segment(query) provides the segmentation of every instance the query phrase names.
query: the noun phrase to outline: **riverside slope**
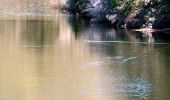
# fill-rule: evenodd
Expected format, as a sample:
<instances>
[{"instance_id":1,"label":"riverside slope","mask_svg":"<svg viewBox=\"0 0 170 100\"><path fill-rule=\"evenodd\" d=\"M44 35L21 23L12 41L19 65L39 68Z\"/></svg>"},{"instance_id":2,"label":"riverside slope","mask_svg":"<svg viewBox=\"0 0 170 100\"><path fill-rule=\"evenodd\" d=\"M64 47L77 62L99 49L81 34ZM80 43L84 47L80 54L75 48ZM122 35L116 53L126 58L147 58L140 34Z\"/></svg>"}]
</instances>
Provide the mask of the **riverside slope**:
<instances>
[{"instance_id":1,"label":"riverside slope","mask_svg":"<svg viewBox=\"0 0 170 100\"><path fill-rule=\"evenodd\" d=\"M128 11L122 10L115 10L110 4L109 0L106 0L98 2L93 0L88 1L88 2L84 0L79 0L79 2L68 2L60 9L64 12L68 13L72 15L79 16L88 19L90 23L107 23L111 25L116 28L121 28L136 29L145 28L158 29L162 29L169 28L170 26L170 14L168 9L170 9L170 6L167 6L170 4L165 4L157 2L152 0L149 2L144 2L147 0L142 0L137 4L133 6L135 7L131 9L128 14L126 12ZM71 0L69 1L74 1L75 0ZM167 10L166 12L163 10Z\"/></svg>"}]
</instances>

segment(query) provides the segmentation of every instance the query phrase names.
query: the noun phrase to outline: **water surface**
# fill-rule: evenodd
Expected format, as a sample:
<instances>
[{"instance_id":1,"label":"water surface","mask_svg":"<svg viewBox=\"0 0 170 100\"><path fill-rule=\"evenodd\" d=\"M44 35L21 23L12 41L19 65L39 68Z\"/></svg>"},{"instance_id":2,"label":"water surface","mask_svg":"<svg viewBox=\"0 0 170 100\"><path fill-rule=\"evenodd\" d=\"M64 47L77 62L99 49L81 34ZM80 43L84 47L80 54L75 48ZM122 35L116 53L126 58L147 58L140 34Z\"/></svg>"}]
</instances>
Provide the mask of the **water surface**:
<instances>
[{"instance_id":1,"label":"water surface","mask_svg":"<svg viewBox=\"0 0 170 100\"><path fill-rule=\"evenodd\" d=\"M0 100L57 100L55 99L64 100L139 100L166 100L170 99L170 78L169 80L170 72L170 45L168 40L159 36L150 36L150 35L137 32L133 32L128 30L116 30L105 25L96 24L91 25L87 22L79 18L64 15L55 11L51 11L49 7L43 1L40 6L35 2L23 3L25 10L20 8L22 7L21 3L17 9L14 4L10 4L14 6L1 6L0 12L1 10L0 25ZM39 10L44 9L46 10Z\"/></svg>"}]
</instances>

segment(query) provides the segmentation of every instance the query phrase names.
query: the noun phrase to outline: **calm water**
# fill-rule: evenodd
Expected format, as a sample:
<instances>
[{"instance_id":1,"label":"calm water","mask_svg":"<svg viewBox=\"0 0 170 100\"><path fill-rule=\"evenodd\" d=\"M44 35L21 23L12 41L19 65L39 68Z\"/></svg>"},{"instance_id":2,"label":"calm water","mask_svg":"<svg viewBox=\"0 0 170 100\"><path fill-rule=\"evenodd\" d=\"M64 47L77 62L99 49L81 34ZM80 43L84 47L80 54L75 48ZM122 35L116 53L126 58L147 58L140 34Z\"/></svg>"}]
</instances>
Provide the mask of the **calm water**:
<instances>
[{"instance_id":1,"label":"calm water","mask_svg":"<svg viewBox=\"0 0 170 100\"><path fill-rule=\"evenodd\" d=\"M123 30L118 30L102 25L91 25L81 19L61 14L56 11L51 11L49 6L45 5L45 1L41 3L33 2L22 3L16 6L14 2L10 4L8 3L0 6L0 15L1 13L0 22L0 100L170 100L170 45L168 40L160 38L160 36L148 36L140 33ZM5 0L9 2L13 0ZM38 10L43 9L45 10Z\"/></svg>"}]
</instances>

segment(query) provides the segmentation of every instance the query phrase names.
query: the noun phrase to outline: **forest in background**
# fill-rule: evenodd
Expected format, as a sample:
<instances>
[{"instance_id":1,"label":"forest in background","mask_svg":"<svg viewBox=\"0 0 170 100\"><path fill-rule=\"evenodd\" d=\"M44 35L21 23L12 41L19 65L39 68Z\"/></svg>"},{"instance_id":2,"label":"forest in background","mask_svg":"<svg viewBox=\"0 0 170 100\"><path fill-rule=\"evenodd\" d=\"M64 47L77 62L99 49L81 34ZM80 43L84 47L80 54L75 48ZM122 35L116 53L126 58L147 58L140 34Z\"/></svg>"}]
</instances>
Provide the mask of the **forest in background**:
<instances>
[{"instance_id":1,"label":"forest in background","mask_svg":"<svg viewBox=\"0 0 170 100\"><path fill-rule=\"evenodd\" d=\"M110 24L115 27L124 28L149 28L160 29L169 28L170 24L170 0L68 0L66 4L62 7L62 11L66 12L70 14L83 17L89 19L90 23L96 23L105 22Z\"/></svg>"}]
</instances>

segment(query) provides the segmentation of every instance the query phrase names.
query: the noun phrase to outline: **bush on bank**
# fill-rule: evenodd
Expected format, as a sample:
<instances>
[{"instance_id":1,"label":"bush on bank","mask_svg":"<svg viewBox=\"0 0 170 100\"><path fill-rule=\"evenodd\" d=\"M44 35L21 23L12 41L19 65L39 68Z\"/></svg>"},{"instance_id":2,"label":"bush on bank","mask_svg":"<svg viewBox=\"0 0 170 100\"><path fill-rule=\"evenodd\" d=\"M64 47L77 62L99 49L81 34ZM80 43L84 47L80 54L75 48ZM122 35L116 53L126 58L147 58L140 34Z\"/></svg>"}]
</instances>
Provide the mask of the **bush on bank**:
<instances>
[{"instance_id":1,"label":"bush on bank","mask_svg":"<svg viewBox=\"0 0 170 100\"><path fill-rule=\"evenodd\" d=\"M128 28L147 28L145 27L152 28L168 28L170 25L170 0L100 0L100 2L97 1L99 0L68 0L66 5L63 8L63 9L71 14L80 16L84 17L89 18L89 21L93 23L94 22L107 22L111 24L115 27Z\"/></svg>"}]
</instances>

